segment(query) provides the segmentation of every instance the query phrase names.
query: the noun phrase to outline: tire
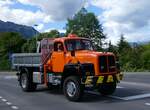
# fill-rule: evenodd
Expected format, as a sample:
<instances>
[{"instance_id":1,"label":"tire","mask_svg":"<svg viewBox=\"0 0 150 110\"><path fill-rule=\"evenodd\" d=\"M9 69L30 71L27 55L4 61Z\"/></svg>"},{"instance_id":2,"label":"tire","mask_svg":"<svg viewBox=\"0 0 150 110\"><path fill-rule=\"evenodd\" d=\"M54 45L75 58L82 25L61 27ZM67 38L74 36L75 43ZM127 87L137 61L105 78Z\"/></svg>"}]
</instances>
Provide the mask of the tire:
<instances>
[{"instance_id":1,"label":"tire","mask_svg":"<svg viewBox=\"0 0 150 110\"><path fill-rule=\"evenodd\" d=\"M63 90L64 94L67 98L68 100L73 101L79 101L83 95L83 90L84 92L83 85L81 85L80 79L76 76L70 76L66 78L63 84Z\"/></svg>"},{"instance_id":2,"label":"tire","mask_svg":"<svg viewBox=\"0 0 150 110\"><path fill-rule=\"evenodd\" d=\"M109 83L107 84L101 84L98 89L99 92L103 95L110 95L114 93L116 89L116 83Z\"/></svg>"},{"instance_id":3,"label":"tire","mask_svg":"<svg viewBox=\"0 0 150 110\"><path fill-rule=\"evenodd\" d=\"M31 75L28 74L28 72L25 72L21 73L19 82L21 87L23 91L27 92L31 91L35 91L37 87L37 85L38 84L34 83L33 82Z\"/></svg>"}]
</instances>

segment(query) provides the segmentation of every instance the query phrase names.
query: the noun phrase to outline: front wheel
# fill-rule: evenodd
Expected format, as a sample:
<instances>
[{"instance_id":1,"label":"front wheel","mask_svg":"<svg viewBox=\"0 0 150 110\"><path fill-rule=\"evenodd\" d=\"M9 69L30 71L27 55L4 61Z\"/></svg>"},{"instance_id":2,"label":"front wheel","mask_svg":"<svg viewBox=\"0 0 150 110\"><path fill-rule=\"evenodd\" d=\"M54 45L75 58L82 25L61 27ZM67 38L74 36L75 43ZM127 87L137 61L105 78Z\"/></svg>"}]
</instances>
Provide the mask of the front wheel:
<instances>
[{"instance_id":1,"label":"front wheel","mask_svg":"<svg viewBox=\"0 0 150 110\"><path fill-rule=\"evenodd\" d=\"M81 83L80 84L80 79L78 77L74 76L70 76L66 78L63 84L63 91L65 96L71 101L79 101L80 100L83 93L83 87Z\"/></svg>"},{"instance_id":2,"label":"front wheel","mask_svg":"<svg viewBox=\"0 0 150 110\"><path fill-rule=\"evenodd\" d=\"M99 92L103 95L110 95L114 93L116 89L116 83L109 83L107 84L101 84L98 89Z\"/></svg>"}]
</instances>

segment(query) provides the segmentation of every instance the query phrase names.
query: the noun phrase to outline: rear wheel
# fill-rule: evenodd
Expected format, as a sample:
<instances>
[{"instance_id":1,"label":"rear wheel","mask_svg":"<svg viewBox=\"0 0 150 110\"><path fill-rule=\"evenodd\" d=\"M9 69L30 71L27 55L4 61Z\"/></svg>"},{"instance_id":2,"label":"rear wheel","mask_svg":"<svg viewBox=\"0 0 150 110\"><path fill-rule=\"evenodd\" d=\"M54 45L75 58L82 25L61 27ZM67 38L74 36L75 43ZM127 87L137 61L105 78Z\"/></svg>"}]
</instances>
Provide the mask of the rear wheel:
<instances>
[{"instance_id":1,"label":"rear wheel","mask_svg":"<svg viewBox=\"0 0 150 110\"><path fill-rule=\"evenodd\" d=\"M19 82L22 89L22 90L27 92L28 91L32 91L36 90L37 84L33 83L31 75L30 76L27 72L23 72L20 77L20 78Z\"/></svg>"},{"instance_id":2,"label":"rear wheel","mask_svg":"<svg viewBox=\"0 0 150 110\"><path fill-rule=\"evenodd\" d=\"M110 95L114 93L116 89L116 83L109 83L107 84L101 84L98 89L99 92L103 95Z\"/></svg>"},{"instance_id":3,"label":"rear wheel","mask_svg":"<svg viewBox=\"0 0 150 110\"><path fill-rule=\"evenodd\" d=\"M74 76L70 76L66 78L63 84L63 91L65 96L71 101L79 101L80 100L83 93L83 86L80 82L80 79L78 77Z\"/></svg>"}]
</instances>

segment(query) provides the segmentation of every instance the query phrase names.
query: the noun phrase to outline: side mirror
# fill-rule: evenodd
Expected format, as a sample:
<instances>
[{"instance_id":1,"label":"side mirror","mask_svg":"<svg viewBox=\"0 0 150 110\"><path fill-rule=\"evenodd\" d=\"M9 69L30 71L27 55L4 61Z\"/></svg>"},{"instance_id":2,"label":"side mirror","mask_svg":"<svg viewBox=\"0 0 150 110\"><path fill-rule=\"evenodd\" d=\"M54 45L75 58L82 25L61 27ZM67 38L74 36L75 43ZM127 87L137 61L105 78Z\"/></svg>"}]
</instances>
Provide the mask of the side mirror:
<instances>
[{"instance_id":1,"label":"side mirror","mask_svg":"<svg viewBox=\"0 0 150 110\"><path fill-rule=\"evenodd\" d=\"M71 56L74 57L75 57L75 51L71 51Z\"/></svg>"}]
</instances>

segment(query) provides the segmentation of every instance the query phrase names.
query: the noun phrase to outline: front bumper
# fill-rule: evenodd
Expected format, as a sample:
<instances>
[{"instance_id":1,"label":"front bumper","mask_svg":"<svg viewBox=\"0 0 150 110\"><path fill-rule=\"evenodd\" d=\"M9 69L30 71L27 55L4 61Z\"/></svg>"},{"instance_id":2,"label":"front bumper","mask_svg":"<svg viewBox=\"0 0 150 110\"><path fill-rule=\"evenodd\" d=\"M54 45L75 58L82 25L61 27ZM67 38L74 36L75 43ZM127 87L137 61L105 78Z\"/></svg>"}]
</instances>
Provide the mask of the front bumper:
<instances>
[{"instance_id":1,"label":"front bumper","mask_svg":"<svg viewBox=\"0 0 150 110\"><path fill-rule=\"evenodd\" d=\"M117 74L111 74L107 75L95 76L87 76L83 81L82 79L83 84L85 84L87 86L91 85L89 86L95 86L100 84L113 83L119 83L123 78L123 74L121 73Z\"/></svg>"}]
</instances>

